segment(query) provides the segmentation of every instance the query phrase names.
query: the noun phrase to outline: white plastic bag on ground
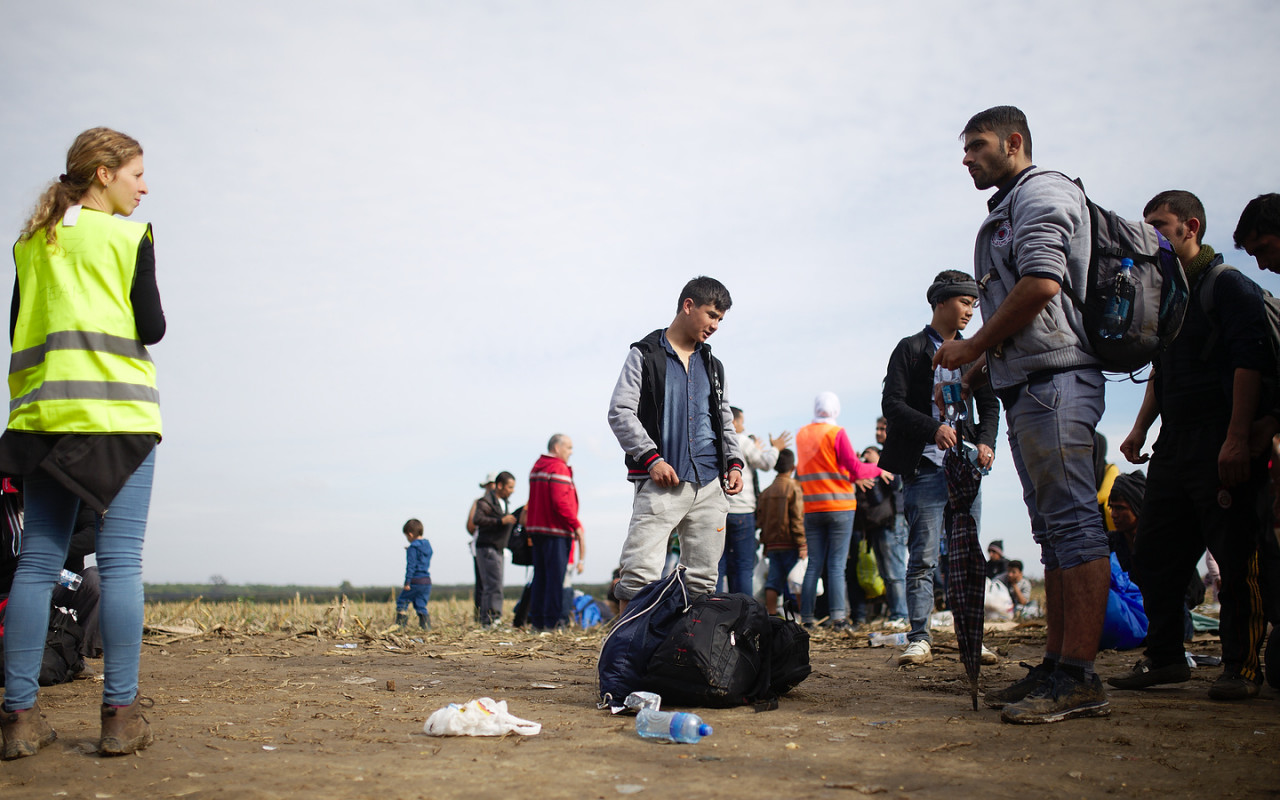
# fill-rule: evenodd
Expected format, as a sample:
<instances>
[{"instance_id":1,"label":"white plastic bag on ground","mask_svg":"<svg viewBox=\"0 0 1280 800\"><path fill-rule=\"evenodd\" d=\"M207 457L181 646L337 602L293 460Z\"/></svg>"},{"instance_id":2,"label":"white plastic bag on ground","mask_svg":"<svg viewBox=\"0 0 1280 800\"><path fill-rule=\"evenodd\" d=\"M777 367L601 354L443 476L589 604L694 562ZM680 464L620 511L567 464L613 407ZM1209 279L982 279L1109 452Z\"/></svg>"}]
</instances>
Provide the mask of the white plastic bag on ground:
<instances>
[{"instance_id":1,"label":"white plastic bag on ground","mask_svg":"<svg viewBox=\"0 0 1280 800\"><path fill-rule=\"evenodd\" d=\"M424 733L434 736L499 736L512 732L524 735L537 735L541 729L541 724L518 718L508 713L506 701L496 701L486 696L461 705L455 703L431 713L424 725Z\"/></svg>"},{"instance_id":2,"label":"white plastic bag on ground","mask_svg":"<svg viewBox=\"0 0 1280 800\"><path fill-rule=\"evenodd\" d=\"M1003 582L989 578L986 580L985 599L985 620L990 621L1007 621L1013 619L1013 602L1008 588Z\"/></svg>"}]
</instances>

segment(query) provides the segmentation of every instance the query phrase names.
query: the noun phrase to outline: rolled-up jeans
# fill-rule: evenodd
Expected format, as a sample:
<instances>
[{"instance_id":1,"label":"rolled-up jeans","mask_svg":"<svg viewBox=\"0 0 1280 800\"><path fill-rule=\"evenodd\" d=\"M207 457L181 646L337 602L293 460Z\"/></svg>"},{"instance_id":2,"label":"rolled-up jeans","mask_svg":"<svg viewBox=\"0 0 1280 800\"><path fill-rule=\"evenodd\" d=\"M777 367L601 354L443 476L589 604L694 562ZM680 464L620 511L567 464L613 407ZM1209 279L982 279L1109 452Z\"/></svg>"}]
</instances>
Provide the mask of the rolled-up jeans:
<instances>
[{"instance_id":1,"label":"rolled-up jeans","mask_svg":"<svg viewBox=\"0 0 1280 800\"><path fill-rule=\"evenodd\" d=\"M801 608L802 622L813 623L816 585L819 578L825 574L825 593L828 598L829 618L833 621L845 620L847 616L847 589L845 573L850 546L855 511L808 512L804 517L805 533L809 560L802 587Z\"/></svg>"},{"instance_id":2,"label":"rolled-up jeans","mask_svg":"<svg viewBox=\"0 0 1280 800\"><path fill-rule=\"evenodd\" d=\"M49 476L39 473L24 480L25 528L5 622L5 710L29 709L36 701L39 674L49 622L51 594L67 555L80 503L78 497ZM100 625L104 662L103 703L128 706L136 698L144 611L144 601L141 577L142 551L154 472L154 449L134 472L111 503L96 539L96 556L101 580Z\"/></svg>"},{"instance_id":3,"label":"rolled-up jeans","mask_svg":"<svg viewBox=\"0 0 1280 800\"><path fill-rule=\"evenodd\" d=\"M1108 539L1098 507L1094 470L1094 433L1105 408L1105 378L1098 369L1079 369L1028 382L1001 398L1006 410L1012 459L1023 487L1024 501L1028 509L1034 541L1041 547L1041 560L1046 571L1070 569L1088 562L1109 557Z\"/></svg>"}]
</instances>

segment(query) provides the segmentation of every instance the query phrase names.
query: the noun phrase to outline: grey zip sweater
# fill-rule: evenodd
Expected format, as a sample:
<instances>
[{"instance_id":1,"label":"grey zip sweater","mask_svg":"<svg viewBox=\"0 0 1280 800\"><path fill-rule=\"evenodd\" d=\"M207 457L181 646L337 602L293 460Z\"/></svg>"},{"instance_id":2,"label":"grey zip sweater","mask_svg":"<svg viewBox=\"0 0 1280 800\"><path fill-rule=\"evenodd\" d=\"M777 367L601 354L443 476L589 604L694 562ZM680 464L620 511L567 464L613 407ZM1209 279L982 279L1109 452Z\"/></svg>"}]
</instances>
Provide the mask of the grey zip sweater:
<instances>
[{"instance_id":1,"label":"grey zip sweater","mask_svg":"<svg viewBox=\"0 0 1280 800\"><path fill-rule=\"evenodd\" d=\"M1022 175L1014 189L994 208L979 229L975 246L974 274L979 283L982 315L996 312L1020 277L1047 277L1084 295L1091 248L1091 224L1083 190L1062 175L1034 168ZM1099 366L1090 349L1082 315L1065 293L1059 292L1030 324L988 351L988 366L992 387L999 391L1025 383L1033 373Z\"/></svg>"}]
</instances>

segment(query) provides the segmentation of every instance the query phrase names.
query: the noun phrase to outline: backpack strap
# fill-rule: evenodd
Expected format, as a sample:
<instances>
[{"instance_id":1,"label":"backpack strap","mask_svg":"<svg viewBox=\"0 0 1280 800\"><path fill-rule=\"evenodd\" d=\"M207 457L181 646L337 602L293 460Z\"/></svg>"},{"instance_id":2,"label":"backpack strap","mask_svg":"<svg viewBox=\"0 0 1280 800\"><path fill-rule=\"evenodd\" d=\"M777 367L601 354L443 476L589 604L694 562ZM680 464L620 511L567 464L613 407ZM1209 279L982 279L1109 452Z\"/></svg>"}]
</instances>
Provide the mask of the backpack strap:
<instances>
[{"instance_id":1,"label":"backpack strap","mask_svg":"<svg viewBox=\"0 0 1280 800\"><path fill-rule=\"evenodd\" d=\"M1210 325L1210 331L1201 350L1200 359L1204 361L1208 361L1220 336L1220 328L1213 313L1214 307L1214 288L1219 277L1227 270L1234 270L1232 266L1222 263L1209 268L1197 283L1196 291L1200 305Z\"/></svg>"},{"instance_id":2,"label":"backpack strap","mask_svg":"<svg viewBox=\"0 0 1280 800\"><path fill-rule=\"evenodd\" d=\"M1076 185L1085 196L1087 207L1090 213L1091 231L1096 231L1098 209L1088 198L1087 192L1081 179L1071 177L1062 172L1054 170L1045 170L1034 172L1027 176L1014 187L1010 194L1009 202L1010 214L1010 221L1012 225L1017 192L1026 182L1038 176L1047 175L1058 175ZM1085 307L1084 299L1068 283L1069 275L1064 272L1064 279L1061 287L1064 294L1069 298L1079 311L1083 314ZM1097 237L1091 234L1091 252L1090 275L1093 274L1093 261L1096 257L1096 243L1092 240Z\"/></svg>"}]
</instances>

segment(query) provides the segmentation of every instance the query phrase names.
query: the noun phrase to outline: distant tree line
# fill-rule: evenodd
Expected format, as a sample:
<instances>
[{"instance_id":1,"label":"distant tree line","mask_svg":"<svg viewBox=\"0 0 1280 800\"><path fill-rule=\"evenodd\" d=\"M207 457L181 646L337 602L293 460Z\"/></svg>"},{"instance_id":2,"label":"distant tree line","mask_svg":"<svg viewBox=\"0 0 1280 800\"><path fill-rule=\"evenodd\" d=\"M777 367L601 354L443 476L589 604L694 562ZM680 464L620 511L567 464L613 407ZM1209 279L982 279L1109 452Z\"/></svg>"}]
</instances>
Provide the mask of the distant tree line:
<instances>
[{"instance_id":1,"label":"distant tree line","mask_svg":"<svg viewBox=\"0 0 1280 800\"><path fill-rule=\"evenodd\" d=\"M215 575L215 580L208 583L144 583L144 595L147 602L176 602L192 600L198 597L211 602L231 602L235 601L277 603L292 601L296 598L309 602L328 602L341 595L370 602L392 601L402 587L376 586L357 587L346 581L337 586L239 584L230 584ZM452 599L471 601L473 585L437 585L432 586L431 601L444 601ZM574 587L602 600L607 593L607 585L584 585ZM505 598L518 600L524 587L507 586L504 591Z\"/></svg>"}]
</instances>

